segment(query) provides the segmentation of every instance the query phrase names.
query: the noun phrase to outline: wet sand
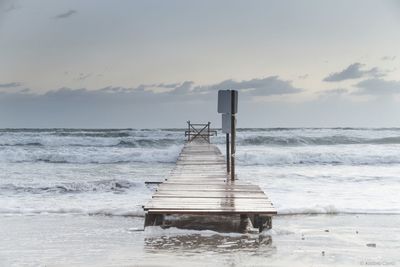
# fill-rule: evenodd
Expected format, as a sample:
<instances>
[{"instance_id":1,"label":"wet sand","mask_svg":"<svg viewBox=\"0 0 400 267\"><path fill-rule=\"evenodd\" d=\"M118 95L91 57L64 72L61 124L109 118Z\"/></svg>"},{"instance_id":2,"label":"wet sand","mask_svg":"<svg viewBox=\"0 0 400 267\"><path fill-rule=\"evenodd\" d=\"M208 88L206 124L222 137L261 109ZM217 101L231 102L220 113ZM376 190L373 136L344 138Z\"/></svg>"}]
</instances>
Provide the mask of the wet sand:
<instances>
[{"instance_id":1,"label":"wet sand","mask_svg":"<svg viewBox=\"0 0 400 267\"><path fill-rule=\"evenodd\" d=\"M171 266L175 265L208 266L400 266L400 215L304 215L276 216L273 221L273 229L259 234L218 233L210 230L186 230L174 228L164 229L157 227L150 227L143 231L143 217L133 217L41 214L31 216L1 215L0 220L0 266L7 266L127 266Z\"/></svg>"}]
</instances>

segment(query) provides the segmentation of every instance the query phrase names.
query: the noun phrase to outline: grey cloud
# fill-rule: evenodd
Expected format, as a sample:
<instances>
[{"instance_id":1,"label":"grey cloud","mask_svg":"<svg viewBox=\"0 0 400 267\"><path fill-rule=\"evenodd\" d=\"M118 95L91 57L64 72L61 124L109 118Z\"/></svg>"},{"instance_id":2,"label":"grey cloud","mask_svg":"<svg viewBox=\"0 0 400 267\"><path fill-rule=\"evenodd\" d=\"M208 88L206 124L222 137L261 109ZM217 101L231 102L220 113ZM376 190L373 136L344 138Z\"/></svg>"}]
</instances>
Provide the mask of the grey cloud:
<instances>
[{"instance_id":1,"label":"grey cloud","mask_svg":"<svg viewBox=\"0 0 400 267\"><path fill-rule=\"evenodd\" d=\"M184 95L188 94L193 90L191 90L194 83L195 82L190 81L186 81L181 84L177 85L170 93L170 94L177 95Z\"/></svg>"},{"instance_id":2,"label":"grey cloud","mask_svg":"<svg viewBox=\"0 0 400 267\"><path fill-rule=\"evenodd\" d=\"M161 83L157 85L157 87L164 88L174 88L180 85L180 83L173 83L169 84Z\"/></svg>"},{"instance_id":3,"label":"grey cloud","mask_svg":"<svg viewBox=\"0 0 400 267\"><path fill-rule=\"evenodd\" d=\"M354 63L350 65L345 69L339 72L333 73L332 73L323 79L323 81L330 82L337 82L351 79L355 79L365 77L378 77L383 76L383 74L379 69L375 67L367 70L362 70L362 68L366 65L359 63Z\"/></svg>"},{"instance_id":4,"label":"grey cloud","mask_svg":"<svg viewBox=\"0 0 400 267\"><path fill-rule=\"evenodd\" d=\"M0 84L0 88L13 88L18 87L22 85L22 83L16 82L12 82L10 83L4 83Z\"/></svg>"},{"instance_id":5,"label":"grey cloud","mask_svg":"<svg viewBox=\"0 0 400 267\"><path fill-rule=\"evenodd\" d=\"M21 93L27 93L31 91L29 88L25 88L19 91Z\"/></svg>"},{"instance_id":6,"label":"grey cloud","mask_svg":"<svg viewBox=\"0 0 400 267\"><path fill-rule=\"evenodd\" d=\"M7 13L15 10L19 8L17 7L14 3L10 5L4 9L4 12Z\"/></svg>"},{"instance_id":7,"label":"grey cloud","mask_svg":"<svg viewBox=\"0 0 400 267\"><path fill-rule=\"evenodd\" d=\"M92 76L92 74L90 73L87 74L81 73L79 75L75 80L80 81L86 80L88 78Z\"/></svg>"},{"instance_id":8,"label":"grey cloud","mask_svg":"<svg viewBox=\"0 0 400 267\"><path fill-rule=\"evenodd\" d=\"M347 89L342 88L339 88L335 89L327 90L320 92L320 94L325 95L341 95L346 94L350 91Z\"/></svg>"},{"instance_id":9,"label":"grey cloud","mask_svg":"<svg viewBox=\"0 0 400 267\"><path fill-rule=\"evenodd\" d=\"M155 85L142 85L135 87L125 87L111 86L95 90L62 88L42 94L26 91L4 90L0 91L0 127L104 127L142 128L157 127L184 127L187 120L202 122L211 120L213 127L220 127L220 115L216 113L217 101L217 89L226 89L222 85L241 90L240 101L241 110L238 119L239 127L294 127L315 126L319 127L346 126L366 126L371 127L392 126L399 121L392 115L400 112L400 105L391 97L375 99L368 101L353 102L350 98L340 96L347 94L347 90L341 88L329 90L320 97L313 100L293 103L279 100L269 102L268 105L251 101L243 101L246 91L257 86L245 82L234 82L230 80L206 87L196 87L192 81L177 83L171 90L158 93L146 89ZM388 92L400 92L399 82L373 79L358 83L358 88L367 91L371 88ZM155 84L161 86L166 84Z\"/></svg>"},{"instance_id":10,"label":"grey cloud","mask_svg":"<svg viewBox=\"0 0 400 267\"><path fill-rule=\"evenodd\" d=\"M230 80L206 86L196 86L193 81L167 84L163 83L151 84L144 84L134 87L109 86L95 90L62 88L42 93L37 93L28 90L24 91L4 90L0 91L0 127L128 127L169 127L178 126L188 120L199 121L219 121L220 117L216 112L218 89L235 89L241 91L241 99L244 105L252 106L254 102L250 98L259 95L269 95L295 93L302 90L292 86L290 82L281 80L276 75L263 79L253 79L246 81L237 82Z\"/></svg>"},{"instance_id":11,"label":"grey cloud","mask_svg":"<svg viewBox=\"0 0 400 267\"><path fill-rule=\"evenodd\" d=\"M77 95L82 96L82 94L89 95L116 94L131 95L138 99L140 98L149 99L153 98L158 100L177 101L184 99L190 99L201 100L206 98L212 93L218 90L226 90L228 89L241 91L243 94L251 96L265 96L291 94L302 92L304 89L297 88L292 85L290 81L281 80L278 76L270 76L266 78L246 80L242 81L226 80L219 83L205 86L195 86L194 81L185 81L181 83L175 83L167 84L163 83L155 84L142 84L136 87L128 87L110 86L96 90L78 89L62 88L50 91L44 94L46 96L53 96L68 97ZM20 86L20 83L10 83L8 84L0 84L0 87ZM86 75L82 74L78 77L82 80L90 76L90 74ZM169 89L168 91L155 92L151 89ZM145 90L150 88L151 90Z\"/></svg>"},{"instance_id":12,"label":"grey cloud","mask_svg":"<svg viewBox=\"0 0 400 267\"><path fill-rule=\"evenodd\" d=\"M278 76L271 76L261 79L256 79L246 80L238 82L233 80L226 80L218 84L212 85L204 88L212 90L227 90L229 89L234 90L238 90L251 95L256 96L263 96L280 95L298 93L304 90L300 89L293 86L290 81L281 80ZM201 88L203 90L205 89Z\"/></svg>"},{"instance_id":13,"label":"grey cloud","mask_svg":"<svg viewBox=\"0 0 400 267\"><path fill-rule=\"evenodd\" d=\"M203 101L196 101L199 95L188 97L166 93L159 94L132 88L110 87L106 90L94 90L61 88L44 94L36 94L32 92L18 93L11 91L0 92L0 127L71 127L88 128L92 127L101 128L152 128L185 127L185 122L189 120L198 122L211 121L213 127L220 127L220 114L216 113L217 103L217 91L211 91ZM398 124L398 118L392 114L400 114L400 105L392 98L386 98L367 101L353 102L346 97L328 96L298 103L279 101L272 101L267 104L240 100L240 112L238 118L238 127L338 127L355 126L376 127L392 127ZM180 99L174 102L164 101L169 99Z\"/></svg>"},{"instance_id":14,"label":"grey cloud","mask_svg":"<svg viewBox=\"0 0 400 267\"><path fill-rule=\"evenodd\" d=\"M71 10L73 9L69 10L63 13L59 14L54 17L56 19L64 19L70 17L78 12L75 10Z\"/></svg>"},{"instance_id":15,"label":"grey cloud","mask_svg":"<svg viewBox=\"0 0 400 267\"><path fill-rule=\"evenodd\" d=\"M396 56L385 56L381 58L381 60L386 61L394 61L396 58Z\"/></svg>"},{"instance_id":16,"label":"grey cloud","mask_svg":"<svg viewBox=\"0 0 400 267\"><path fill-rule=\"evenodd\" d=\"M271 76L266 78L246 80L238 82L233 80L226 80L216 84L201 86L195 86L194 81L185 81L181 83L175 83L167 84L163 83L155 84L142 84L136 87L127 88L125 87L115 87L111 86L95 90L88 91L88 92L125 93L130 93L138 97L141 97L147 99L153 98L162 99L168 101L177 101L186 99L190 100L191 99L202 100L207 98L211 94L218 90L237 90L244 94L242 96L265 96L291 94L302 92L304 89L297 88L292 85L290 81L281 80L278 76ZM168 91L154 92L158 89L169 89Z\"/></svg>"},{"instance_id":17,"label":"grey cloud","mask_svg":"<svg viewBox=\"0 0 400 267\"><path fill-rule=\"evenodd\" d=\"M355 85L355 86L360 89L354 94L375 95L384 95L399 94L400 92L400 81L388 81L381 79L369 79L367 80L362 81Z\"/></svg>"}]
</instances>

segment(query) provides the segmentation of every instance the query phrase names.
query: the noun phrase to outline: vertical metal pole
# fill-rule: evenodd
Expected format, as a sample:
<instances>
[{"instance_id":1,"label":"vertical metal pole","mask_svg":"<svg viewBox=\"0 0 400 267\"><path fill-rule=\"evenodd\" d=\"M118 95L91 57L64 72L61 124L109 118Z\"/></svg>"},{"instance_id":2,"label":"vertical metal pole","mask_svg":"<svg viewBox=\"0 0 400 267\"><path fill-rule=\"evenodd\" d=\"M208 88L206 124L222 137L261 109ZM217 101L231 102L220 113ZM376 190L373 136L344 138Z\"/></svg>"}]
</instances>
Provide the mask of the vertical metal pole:
<instances>
[{"instance_id":1,"label":"vertical metal pole","mask_svg":"<svg viewBox=\"0 0 400 267\"><path fill-rule=\"evenodd\" d=\"M234 97L235 95L233 90L231 90L231 180L234 181L235 179L235 145L236 125L236 120L234 112L233 114L235 101Z\"/></svg>"},{"instance_id":2,"label":"vertical metal pole","mask_svg":"<svg viewBox=\"0 0 400 267\"><path fill-rule=\"evenodd\" d=\"M229 139L229 133L227 133L226 136L226 150L227 166L227 173L231 172L230 171L230 154Z\"/></svg>"},{"instance_id":3,"label":"vertical metal pole","mask_svg":"<svg viewBox=\"0 0 400 267\"><path fill-rule=\"evenodd\" d=\"M190 141L190 121L187 121L188 125L188 141Z\"/></svg>"},{"instance_id":4,"label":"vertical metal pole","mask_svg":"<svg viewBox=\"0 0 400 267\"><path fill-rule=\"evenodd\" d=\"M208 122L208 143L210 143L210 122Z\"/></svg>"}]
</instances>

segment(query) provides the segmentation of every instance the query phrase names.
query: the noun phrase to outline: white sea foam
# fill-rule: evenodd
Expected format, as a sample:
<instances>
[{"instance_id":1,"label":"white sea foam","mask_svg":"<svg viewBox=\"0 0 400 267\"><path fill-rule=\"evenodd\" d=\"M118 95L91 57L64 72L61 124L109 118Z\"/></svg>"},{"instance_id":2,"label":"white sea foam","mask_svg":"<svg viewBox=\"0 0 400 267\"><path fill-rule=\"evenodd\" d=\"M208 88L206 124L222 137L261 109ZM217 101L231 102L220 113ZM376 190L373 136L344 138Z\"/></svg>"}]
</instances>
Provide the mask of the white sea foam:
<instances>
[{"instance_id":1,"label":"white sea foam","mask_svg":"<svg viewBox=\"0 0 400 267\"><path fill-rule=\"evenodd\" d=\"M112 148L96 147L92 148L78 147L43 148L30 149L25 147L4 147L0 149L0 162L38 162L61 163L74 163L78 164L85 163L96 163L100 164L117 163L140 162L175 162L179 154L182 145L173 145L165 149L155 148L127 148L123 149L114 147Z\"/></svg>"},{"instance_id":2,"label":"white sea foam","mask_svg":"<svg viewBox=\"0 0 400 267\"><path fill-rule=\"evenodd\" d=\"M143 181L162 181L176 160L184 141L183 131L179 130L145 130L119 129L112 130L54 129L0 130L0 214L41 214L45 213L136 216L144 214L141 207L151 195L153 189L145 186ZM239 178L257 185L266 191L281 215L310 214L400 214L399 180L400 166L400 129L239 129L236 159ZM225 138L222 134L212 140L219 144L223 153Z\"/></svg>"},{"instance_id":3,"label":"white sea foam","mask_svg":"<svg viewBox=\"0 0 400 267\"><path fill-rule=\"evenodd\" d=\"M26 215L50 214L69 214L92 215L115 216L125 216L140 217L144 217L144 211L141 209L132 210L126 209L105 209L107 208L99 209L93 209L71 208L52 208L54 209L48 208L43 209L37 208L39 209L31 208L0 208L0 214L7 215L15 214Z\"/></svg>"},{"instance_id":4,"label":"white sea foam","mask_svg":"<svg viewBox=\"0 0 400 267\"><path fill-rule=\"evenodd\" d=\"M400 145L340 145L336 146L304 147L287 147L283 149L282 147L267 147L247 146L242 149L238 149L237 156L238 162L244 165L266 165L270 166L281 165L294 165L298 164L309 165L331 164L338 165L364 165L387 164L400 164Z\"/></svg>"}]
</instances>

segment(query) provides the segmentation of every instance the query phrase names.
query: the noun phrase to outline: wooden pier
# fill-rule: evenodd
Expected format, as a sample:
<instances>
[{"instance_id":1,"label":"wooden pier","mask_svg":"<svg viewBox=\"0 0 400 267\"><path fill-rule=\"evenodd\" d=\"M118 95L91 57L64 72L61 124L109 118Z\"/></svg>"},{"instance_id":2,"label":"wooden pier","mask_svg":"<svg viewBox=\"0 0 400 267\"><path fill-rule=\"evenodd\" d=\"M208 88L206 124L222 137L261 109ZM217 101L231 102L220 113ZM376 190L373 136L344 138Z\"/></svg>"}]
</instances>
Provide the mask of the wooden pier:
<instances>
[{"instance_id":1,"label":"wooden pier","mask_svg":"<svg viewBox=\"0 0 400 267\"><path fill-rule=\"evenodd\" d=\"M277 213L271 202L259 186L250 184L243 181L231 180L229 175L226 170L226 164L225 159L218 147L209 143L209 139L200 138L190 139L184 146L180 154L175 167L165 181L158 186L157 190L150 201L143 207L146 212L145 219L145 226L156 225L163 225L164 215L239 215L243 219L250 219L253 226L261 231L265 228L271 228L272 224L272 216ZM202 135L201 130L198 134L198 137ZM208 128L208 136L211 132Z\"/></svg>"}]
</instances>

